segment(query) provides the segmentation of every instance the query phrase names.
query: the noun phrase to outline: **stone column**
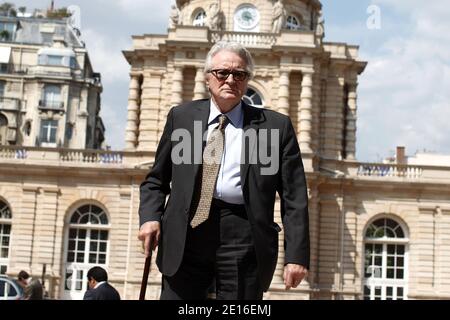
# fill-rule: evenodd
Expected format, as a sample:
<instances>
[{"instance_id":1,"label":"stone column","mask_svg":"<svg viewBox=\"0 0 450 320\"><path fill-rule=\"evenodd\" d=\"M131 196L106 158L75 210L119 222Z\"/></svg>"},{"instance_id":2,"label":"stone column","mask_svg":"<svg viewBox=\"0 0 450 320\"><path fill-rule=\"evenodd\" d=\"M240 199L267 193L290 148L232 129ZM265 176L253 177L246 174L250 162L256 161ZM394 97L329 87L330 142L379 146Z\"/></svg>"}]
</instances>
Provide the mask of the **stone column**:
<instances>
[{"instance_id":1,"label":"stone column","mask_svg":"<svg viewBox=\"0 0 450 320\"><path fill-rule=\"evenodd\" d=\"M355 155L356 151L356 123L357 101L357 84L349 84L348 87L348 110L346 122L347 122L346 133L346 152L348 160L354 160L356 159Z\"/></svg>"},{"instance_id":2,"label":"stone column","mask_svg":"<svg viewBox=\"0 0 450 320\"><path fill-rule=\"evenodd\" d=\"M172 81L172 87L171 98L170 102L172 106L178 105L183 102L182 101L183 91L183 66L175 66L174 69Z\"/></svg>"},{"instance_id":3,"label":"stone column","mask_svg":"<svg viewBox=\"0 0 450 320\"><path fill-rule=\"evenodd\" d=\"M140 98L139 95L140 89L139 78L140 74L131 74L130 86L129 87L128 110L127 120L126 135L126 150L133 150L137 147L138 124L139 118L138 120Z\"/></svg>"},{"instance_id":4,"label":"stone column","mask_svg":"<svg viewBox=\"0 0 450 320\"><path fill-rule=\"evenodd\" d=\"M289 84L290 86L289 71L287 70L281 70L280 75L279 81L278 102L278 112L279 112L285 115L289 115Z\"/></svg>"},{"instance_id":5,"label":"stone column","mask_svg":"<svg viewBox=\"0 0 450 320\"><path fill-rule=\"evenodd\" d=\"M22 193L17 192L17 197L20 197L22 208L17 213L15 217L13 212L14 223L21 227L19 227L14 230L14 245L18 250L10 250L9 255L9 265L8 269L11 273L13 271L18 273L21 270L26 268L29 269L34 262L33 259L33 251L36 246L34 245L35 237L35 223L37 207L38 196L40 192L39 186L35 185L28 185L26 182L22 188Z\"/></svg>"},{"instance_id":6,"label":"stone column","mask_svg":"<svg viewBox=\"0 0 450 320\"><path fill-rule=\"evenodd\" d=\"M303 77L301 87L301 101L300 105L298 121L299 126L299 136L300 148L303 153L308 153L312 152L311 144L312 140L311 138L312 124L312 91L313 81L312 79L313 73L309 71L307 72L303 72Z\"/></svg>"},{"instance_id":7,"label":"stone column","mask_svg":"<svg viewBox=\"0 0 450 320\"><path fill-rule=\"evenodd\" d=\"M141 93L141 99L139 120L139 130L137 151L152 151L156 150L158 138L158 128L160 104L162 76L161 70L155 71L145 71L143 79Z\"/></svg>"},{"instance_id":8,"label":"stone column","mask_svg":"<svg viewBox=\"0 0 450 320\"><path fill-rule=\"evenodd\" d=\"M194 95L194 100L202 99L206 98L207 94L205 83L205 78L204 71L202 67L197 67L196 72L195 80Z\"/></svg>"}]
</instances>

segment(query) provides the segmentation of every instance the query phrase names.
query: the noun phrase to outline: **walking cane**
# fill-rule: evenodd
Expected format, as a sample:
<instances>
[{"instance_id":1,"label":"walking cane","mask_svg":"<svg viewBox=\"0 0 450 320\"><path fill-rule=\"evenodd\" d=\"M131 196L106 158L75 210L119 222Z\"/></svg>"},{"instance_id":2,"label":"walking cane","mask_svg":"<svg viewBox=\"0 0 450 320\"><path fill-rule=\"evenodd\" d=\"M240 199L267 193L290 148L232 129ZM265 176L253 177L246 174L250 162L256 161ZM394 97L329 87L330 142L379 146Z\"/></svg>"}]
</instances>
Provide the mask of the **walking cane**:
<instances>
[{"instance_id":1,"label":"walking cane","mask_svg":"<svg viewBox=\"0 0 450 320\"><path fill-rule=\"evenodd\" d=\"M151 266L152 250L152 242L150 238L150 242L149 245L150 251L149 256L146 257L145 262L143 276L142 280L141 285L139 300L145 300L146 288L147 288L148 278Z\"/></svg>"}]
</instances>

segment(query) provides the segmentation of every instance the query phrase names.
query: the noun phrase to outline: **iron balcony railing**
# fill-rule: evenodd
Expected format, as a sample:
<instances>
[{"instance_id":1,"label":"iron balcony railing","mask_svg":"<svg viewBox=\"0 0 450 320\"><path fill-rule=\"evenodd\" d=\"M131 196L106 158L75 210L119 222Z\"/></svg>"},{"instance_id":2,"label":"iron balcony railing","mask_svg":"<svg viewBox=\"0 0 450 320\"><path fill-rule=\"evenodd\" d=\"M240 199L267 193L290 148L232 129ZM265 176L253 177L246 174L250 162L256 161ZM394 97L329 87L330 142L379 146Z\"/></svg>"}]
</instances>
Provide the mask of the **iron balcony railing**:
<instances>
[{"instance_id":1,"label":"iron balcony railing","mask_svg":"<svg viewBox=\"0 0 450 320\"><path fill-rule=\"evenodd\" d=\"M47 100L43 99L45 100L39 100L39 108L42 109L59 110L63 110L64 108L64 104L62 101L56 100Z\"/></svg>"},{"instance_id":2,"label":"iron balcony railing","mask_svg":"<svg viewBox=\"0 0 450 320\"><path fill-rule=\"evenodd\" d=\"M29 65L22 65L14 64L8 63L10 64L1 64L0 67L0 74L27 74L30 67Z\"/></svg>"}]
</instances>

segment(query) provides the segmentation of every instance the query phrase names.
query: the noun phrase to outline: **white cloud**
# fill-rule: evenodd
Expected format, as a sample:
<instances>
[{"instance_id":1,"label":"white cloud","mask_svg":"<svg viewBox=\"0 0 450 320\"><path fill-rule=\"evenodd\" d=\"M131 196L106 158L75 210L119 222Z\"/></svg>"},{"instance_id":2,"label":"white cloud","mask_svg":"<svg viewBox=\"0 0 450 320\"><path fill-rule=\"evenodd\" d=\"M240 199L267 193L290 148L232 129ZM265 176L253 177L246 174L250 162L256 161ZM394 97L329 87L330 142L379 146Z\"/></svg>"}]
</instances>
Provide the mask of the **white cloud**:
<instances>
[{"instance_id":1,"label":"white cloud","mask_svg":"<svg viewBox=\"0 0 450 320\"><path fill-rule=\"evenodd\" d=\"M123 149L124 145L125 129L126 125L128 88L130 67L123 55L121 51L131 46L131 40L124 35L120 36L112 33L103 34L92 29L84 29L82 37L85 41L94 70L101 73L103 88L101 110L101 115L106 127L106 142L115 150Z\"/></svg>"},{"instance_id":2,"label":"white cloud","mask_svg":"<svg viewBox=\"0 0 450 320\"><path fill-rule=\"evenodd\" d=\"M448 5L448 1L444 0L436 0L428 2L421 0L398 0L394 1L390 0L373 0L372 3L379 5L383 5L403 13L410 14L414 16L424 16L431 17L428 15L432 14L436 16L440 16L442 18L447 17L450 12L450 8Z\"/></svg>"},{"instance_id":3,"label":"white cloud","mask_svg":"<svg viewBox=\"0 0 450 320\"><path fill-rule=\"evenodd\" d=\"M129 47L130 47L131 41L126 38L114 36L113 34L102 34L91 29L84 29L82 37L86 43L86 44L94 69L102 74L102 79L104 83L113 82L117 80L121 80L128 77L129 69L129 65L123 56L122 51Z\"/></svg>"},{"instance_id":4,"label":"white cloud","mask_svg":"<svg viewBox=\"0 0 450 320\"><path fill-rule=\"evenodd\" d=\"M120 0L116 2L124 14L130 15L134 19L140 19L148 21L150 23L159 23L163 21L167 24L171 4L175 1L162 0ZM112 1L108 0L106 1L108 4Z\"/></svg>"},{"instance_id":5,"label":"white cloud","mask_svg":"<svg viewBox=\"0 0 450 320\"><path fill-rule=\"evenodd\" d=\"M360 80L358 135L358 147L361 160L373 160L374 154L385 154L399 145L404 145L410 153L425 149L443 153L450 153L450 127L447 119L450 119L450 46L450 23L440 10L450 12L444 1L437 0L430 2L397 0L397 1L378 0L373 2L382 4L387 8L392 8L406 14L413 23L413 27L407 36L400 37L393 33L376 52L366 53L369 63L366 71Z\"/></svg>"},{"instance_id":6,"label":"white cloud","mask_svg":"<svg viewBox=\"0 0 450 320\"><path fill-rule=\"evenodd\" d=\"M118 3L123 9L140 10L140 11L145 9L149 10L155 10L153 11L149 13L153 13L156 9L168 7L171 4L176 2L174 0L168 1L152 0L117 0ZM168 6L167 2L171 2Z\"/></svg>"},{"instance_id":7,"label":"white cloud","mask_svg":"<svg viewBox=\"0 0 450 320\"><path fill-rule=\"evenodd\" d=\"M113 40L111 33L104 35L90 29L83 30L83 39L85 39L94 70L101 73L103 87L101 111L101 115L106 127L106 142L115 150L122 149L124 144L128 90L129 76L130 67L122 54L122 50L130 47L131 42L124 38L115 37Z\"/></svg>"}]
</instances>

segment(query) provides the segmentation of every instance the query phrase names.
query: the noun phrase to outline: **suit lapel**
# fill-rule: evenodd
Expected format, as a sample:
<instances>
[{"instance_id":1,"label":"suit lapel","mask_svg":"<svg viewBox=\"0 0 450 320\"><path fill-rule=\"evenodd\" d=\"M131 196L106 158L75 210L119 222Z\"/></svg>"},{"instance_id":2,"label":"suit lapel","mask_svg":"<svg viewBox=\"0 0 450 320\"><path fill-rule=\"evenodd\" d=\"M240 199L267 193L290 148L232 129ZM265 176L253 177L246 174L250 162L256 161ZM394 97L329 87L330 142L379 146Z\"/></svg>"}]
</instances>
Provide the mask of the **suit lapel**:
<instances>
[{"instance_id":1,"label":"suit lapel","mask_svg":"<svg viewBox=\"0 0 450 320\"><path fill-rule=\"evenodd\" d=\"M203 136L207 130L208 126L207 126L210 110L210 104L209 100L202 100L195 106L196 112L192 112L193 116L192 120L193 126L189 130L193 138L198 145L198 139L201 139L202 143L202 150L196 150L194 145L193 153L194 151L194 163L201 163L203 151L204 147L205 147L206 141L203 140ZM201 131L202 137L198 137L199 133L195 126L199 124L201 122Z\"/></svg>"},{"instance_id":2,"label":"suit lapel","mask_svg":"<svg viewBox=\"0 0 450 320\"><path fill-rule=\"evenodd\" d=\"M241 165L240 169L241 173L241 184L243 191L246 182L249 168L251 164L256 164L257 154L256 155L259 128L259 124L265 120L262 110L249 106L243 102L242 106L244 114L244 118L243 133L244 137L250 137L250 139L243 139L242 143L241 160Z\"/></svg>"},{"instance_id":3,"label":"suit lapel","mask_svg":"<svg viewBox=\"0 0 450 320\"><path fill-rule=\"evenodd\" d=\"M202 162L202 156L206 141L203 141L203 136L207 130L207 124L209 116L210 110L210 100L202 100L192 107L196 110L190 112L191 117L188 117L190 123L187 124L187 130L189 131L192 138L192 142L191 147L193 164L187 167L191 170L190 171L186 181L190 181L192 184L190 188L187 189L189 190L185 195L189 203L190 203L197 178L198 173ZM201 127L201 132L199 132L199 128Z\"/></svg>"}]
</instances>

